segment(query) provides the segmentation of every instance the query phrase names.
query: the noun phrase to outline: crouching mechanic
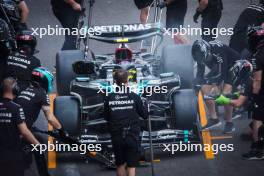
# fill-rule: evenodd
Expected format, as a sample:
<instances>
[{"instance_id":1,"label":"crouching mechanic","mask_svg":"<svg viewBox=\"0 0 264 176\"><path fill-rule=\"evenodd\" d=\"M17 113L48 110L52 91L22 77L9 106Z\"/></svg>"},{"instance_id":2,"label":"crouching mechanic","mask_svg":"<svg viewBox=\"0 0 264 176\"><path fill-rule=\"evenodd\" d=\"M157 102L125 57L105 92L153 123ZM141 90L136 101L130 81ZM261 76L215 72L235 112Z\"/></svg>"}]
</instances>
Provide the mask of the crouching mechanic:
<instances>
[{"instance_id":1,"label":"crouching mechanic","mask_svg":"<svg viewBox=\"0 0 264 176\"><path fill-rule=\"evenodd\" d=\"M263 124L264 118L264 78L263 74L264 66L264 27L254 27L249 30L248 35L248 41L249 47L252 53L249 59L253 66L253 82L252 86L250 86L248 90L248 94L240 96L238 100L231 100L225 97L220 97L217 101L218 104L230 104L234 106L241 106L245 102L248 97L252 99L253 111L252 109L253 129L253 142L251 146L251 151L243 155L244 160L245 159L251 160L255 159L259 160L260 159L264 159L263 148L264 150L263 134L264 128Z\"/></svg>"},{"instance_id":2,"label":"crouching mechanic","mask_svg":"<svg viewBox=\"0 0 264 176\"><path fill-rule=\"evenodd\" d=\"M48 93L52 92L53 82L53 75L45 68L40 67L33 70L32 75L32 79L29 87L22 91L15 101L18 104L23 108L25 113L27 127L28 126L30 130L39 116L40 110L42 110L49 124L51 124L56 130L58 134L65 136L65 132L62 130L62 126L53 114L50 109L50 105ZM37 163L38 171L40 176L45 176L49 175L48 172L46 160L44 155L40 155L39 153L34 152L35 159ZM32 156L30 152L26 154L27 163L30 165L32 161ZM43 143L47 143L47 141L43 141ZM25 148L27 146L25 143Z\"/></svg>"},{"instance_id":3,"label":"crouching mechanic","mask_svg":"<svg viewBox=\"0 0 264 176\"><path fill-rule=\"evenodd\" d=\"M1 175L8 176L23 176L25 170L21 146L21 139L20 135L30 143L33 144L39 144L38 140L36 139L27 127L25 122L25 118L23 110L20 105L17 104L12 101L18 93L18 87L15 79L11 78L6 78L2 83L1 88L2 86L3 93L0 99L0 145L0 165Z\"/></svg>"},{"instance_id":4,"label":"crouching mechanic","mask_svg":"<svg viewBox=\"0 0 264 176\"><path fill-rule=\"evenodd\" d=\"M197 73L195 81L195 85L203 85L202 90L203 94L210 96L211 95L220 94L220 87L223 83L223 91L222 89L223 94L231 94L232 90L232 82L228 74L229 73L229 69L233 66L235 62L240 56L238 53L227 46L218 41L207 42L204 40L198 40L194 42L192 49L192 55L194 59L197 63ZM207 100L206 102L208 109L210 118L207 125L206 124L205 129L210 129L216 126L222 125L217 116L214 100ZM225 116L226 122L224 130L224 133L230 133L235 130L234 124L232 122L232 113L233 109L232 106L225 106ZM206 67L210 69L210 72L206 75L205 72Z\"/></svg>"},{"instance_id":5,"label":"crouching mechanic","mask_svg":"<svg viewBox=\"0 0 264 176\"><path fill-rule=\"evenodd\" d=\"M17 51L15 51L11 52L7 58L6 65L6 71L5 76L8 77L12 77L16 79L17 79L18 85L21 91L25 89L29 86L31 78L31 74L33 70L34 69L41 66L40 60L34 56L37 43L36 36L32 35L32 31L28 30L25 30L20 32L20 33L17 37Z\"/></svg>"},{"instance_id":6,"label":"crouching mechanic","mask_svg":"<svg viewBox=\"0 0 264 176\"><path fill-rule=\"evenodd\" d=\"M126 172L128 176L135 176L135 168L137 165L140 158L140 141L139 137L140 131L140 122L139 117L146 119L148 118L148 113L146 107L145 109L141 99L138 95L130 91L127 86L128 82L128 72L122 69L120 69L115 72L114 79L118 87L125 91L116 93L112 93L105 97L104 108L104 116L107 121L109 125L109 129L112 139L113 148L115 156L117 168L117 176L126 176ZM125 170L127 166L127 171Z\"/></svg>"}]
</instances>

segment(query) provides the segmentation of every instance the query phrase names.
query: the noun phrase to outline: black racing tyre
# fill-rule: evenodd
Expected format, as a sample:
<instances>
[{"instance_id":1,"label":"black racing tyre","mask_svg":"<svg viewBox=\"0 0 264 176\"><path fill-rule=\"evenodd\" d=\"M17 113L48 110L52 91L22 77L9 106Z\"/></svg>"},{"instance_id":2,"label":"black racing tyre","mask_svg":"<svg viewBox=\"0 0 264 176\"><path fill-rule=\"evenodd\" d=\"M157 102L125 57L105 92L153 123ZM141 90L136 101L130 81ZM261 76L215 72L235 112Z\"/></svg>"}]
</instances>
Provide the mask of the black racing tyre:
<instances>
[{"instance_id":1,"label":"black racing tyre","mask_svg":"<svg viewBox=\"0 0 264 176\"><path fill-rule=\"evenodd\" d=\"M60 95L70 95L70 84L73 79L76 78L77 75L73 72L72 65L74 63L77 61L83 60L84 58L84 52L80 50L65 50L57 53L56 58L56 77L57 89L57 93Z\"/></svg>"},{"instance_id":2,"label":"black racing tyre","mask_svg":"<svg viewBox=\"0 0 264 176\"><path fill-rule=\"evenodd\" d=\"M80 134L81 118L80 107L80 103L78 99L76 97L72 96L60 96L56 98L54 102L54 111L55 115L58 119L62 125L65 131L66 130L69 134L71 136L76 136Z\"/></svg>"},{"instance_id":3,"label":"black racing tyre","mask_svg":"<svg viewBox=\"0 0 264 176\"><path fill-rule=\"evenodd\" d=\"M172 112L173 126L175 129L184 130L193 130L196 128L198 115L197 98L194 90L190 89L182 89L184 90L179 90L172 95Z\"/></svg>"},{"instance_id":4,"label":"black racing tyre","mask_svg":"<svg viewBox=\"0 0 264 176\"><path fill-rule=\"evenodd\" d=\"M193 58L191 54L191 45L169 45L165 47L164 47L162 52L161 65L161 70L163 73L168 72L174 72L174 73L179 75L181 80L181 88L184 89L188 89L193 88L194 72L194 65Z\"/></svg>"}]
</instances>

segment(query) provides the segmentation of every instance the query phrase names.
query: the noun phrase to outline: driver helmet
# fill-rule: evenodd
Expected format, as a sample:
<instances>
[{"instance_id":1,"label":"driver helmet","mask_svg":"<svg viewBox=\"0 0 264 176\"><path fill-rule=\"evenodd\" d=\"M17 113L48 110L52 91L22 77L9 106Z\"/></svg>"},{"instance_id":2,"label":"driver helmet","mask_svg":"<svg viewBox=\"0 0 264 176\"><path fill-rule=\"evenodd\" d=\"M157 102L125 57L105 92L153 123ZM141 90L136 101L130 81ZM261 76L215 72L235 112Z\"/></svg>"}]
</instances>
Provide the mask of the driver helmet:
<instances>
[{"instance_id":1,"label":"driver helmet","mask_svg":"<svg viewBox=\"0 0 264 176\"><path fill-rule=\"evenodd\" d=\"M31 80L36 83L38 83L41 87L45 89L47 93L50 93L52 91L53 87L53 83L54 77L52 73L47 69L43 67L39 67L37 68L36 68L32 71Z\"/></svg>"},{"instance_id":2,"label":"driver helmet","mask_svg":"<svg viewBox=\"0 0 264 176\"><path fill-rule=\"evenodd\" d=\"M251 63L249 61L245 60L237 60L233 67L229 70L229 74L232 81L233 85L237 86L243 83L243 81L247 81L250 76L251 75L253 71L253 67Z\"/></svg>"},{"instance_id":3,"label":"driver helmet","mask_svg":"<svg viewBox=\"0 0 264 176\"><path fill-rule=\"evenodd\" d=\"M28 55L33 55L35 52L36 47L37 43L37 40L35 36L33 34L32 36L32 31L30 30L24 30L22 31L18 34L16 38L17 40L17 46L20 53Z\"/></svg>"},{"instance_id":4,"label":"driver helmet","mask_svg":"<svg viewBox=\"0 0 264 176\"><path fill-rule=\"evenodd\" d=\"M197 63L202 64L210 62L211 58L212 58L211 55L211 47L210 43L206 42L208 41L202 40L197 40L193 43L192 50L192 54L193 58Z\"/></svg>"},{"instance_id":5,"label":"driver helmet","mask_svg":"<svg viewBox=\"0 0 264 176\"><path fill-rule=\"evenodd\" d=\"M256 26L258 27L249 27L247 36L248 38L248 43L250 51L255 51L259 48L264 45L264 28L260 26Z\"/></svg>"},{"instance_id":6,"label":"driver helmet","mask_svg":"<svg viewBox=\"0 0 264 176\"><path fill-rule=\"evenodd\" d=\"M132 58L133 56L132 52L128 47L124 46L117 48L115 52L115 61L118 65L119 64L123 62L132 62Z\"/></svg>"}]
</instances>

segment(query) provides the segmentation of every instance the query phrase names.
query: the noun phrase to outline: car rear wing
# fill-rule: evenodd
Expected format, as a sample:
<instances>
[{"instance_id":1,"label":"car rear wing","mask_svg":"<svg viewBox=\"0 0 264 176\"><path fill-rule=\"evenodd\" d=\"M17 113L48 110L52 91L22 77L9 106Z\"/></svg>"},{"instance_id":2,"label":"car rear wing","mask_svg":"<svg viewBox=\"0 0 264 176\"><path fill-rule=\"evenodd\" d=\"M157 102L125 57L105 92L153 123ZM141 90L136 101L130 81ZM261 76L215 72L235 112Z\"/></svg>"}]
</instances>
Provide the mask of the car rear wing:
<instances>
[{"instance_id":1,"label":"car rear wing","mask_svg":"<svg viewBox=\"0 0 264 176\"><path fill-rule=\"evenodd\" d=\"M93 26L92 29L95 33L94 35L90 35L89 38L95 40L103 42L115 44L118 43L131 43L140 41L151 37L158 36L163 39L163 30L160 23L148 23L146 24L137 24L119 25L99 26Z\"/></svg>"}]
</instances>

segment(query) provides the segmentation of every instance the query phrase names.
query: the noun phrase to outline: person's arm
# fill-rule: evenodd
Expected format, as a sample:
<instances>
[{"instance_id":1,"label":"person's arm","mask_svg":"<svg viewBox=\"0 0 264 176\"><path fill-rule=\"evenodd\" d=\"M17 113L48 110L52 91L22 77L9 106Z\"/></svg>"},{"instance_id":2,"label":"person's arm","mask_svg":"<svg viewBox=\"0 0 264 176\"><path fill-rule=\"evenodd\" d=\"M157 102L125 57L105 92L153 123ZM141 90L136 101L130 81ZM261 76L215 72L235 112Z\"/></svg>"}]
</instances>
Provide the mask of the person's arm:
<instances>
[{"instance_id":1,"label":"person's arm","mask_svg":"<svg viewBox=\"0 0 264 176\"><path fill-rule=\"evenodd\" d=\"M68 4L76 11L81 11L82 9L81 5L74 0L63 0Z\"/></svg>"},{"instance_id":2,"label":"person's arm","mask_svg":"<svg viewBox=\"0 0 264 176\"><path fill-rule=\"evenodd\" d=\"M215 101L217 105L230 105L236 107L240 107L246 102L247 98L248 97L244 95L240 95L238 99L235 99L233 100L223 95L220 95Z\"/></svg>"},{"instance_id":3,"label":"person's arm","mask_svg":"<svg viewBox=\"0 0 264 176\"><path fill-rule=\"evenodd\" d=\"M29 12L28 6L27 5L25 1L21 1L19 4L19 7L18 5L20 12L21 10L21 18L20 22L24 24L25 23L26 23L28 18Z\"/></svg>"},{"instance_id":4,"label":"person's arm","mask_svg":"<svg viewBox=\"0 0 264 176\"><path fill-rule=\"evenodd\" d=\"M262 76L263 71L261 70L262 71L258 71L254 73L253 74L253 94L258 95L261 88L261 84Z\"/></svg>"},{"instance_id":5,"label":"person's arm","mask_svg":"<svg viewBox=\"0 0 264 176\"><path fill-rule=\"evenodd\" d=\"M137 113L144 119L147 119L149 117L148 108L147 110L147 105L145 104L143 104L143 102L139 96L137 95L135 95L135 104Z\"/></svg>"},{"instance_id":6,"label":"person's arm","mask_svg":"<svg viewBox=\"0 0 264 176\"><path fill-rule=\"evenodd\" d=\"M208 4L208 0L201 0L199 3L199 5L197 9L197 11L201 13L202 12L207 8Z\"/></svg>"},{"instance_id":7,"label":"person's arm","mask_svg":"<svg viewBox=\"0 0 264 176\"><path fill-rule=\"evenodd\" d=\"M18 124L18 127L19 131L23 137L24 138L29 142L32 144L39 144L39 142L27 127L25 122Z\"/></svg>"},{"instance_id":8,"label":"person's arm","mask_svg":"<svg viewBox=\"0 0 264 176\"><path fill-rule=\"evenodd\" d=\"M27 127L26 123L25 122L25 117L23 109L20 107L18 108L17 108L14 115L15 117L15 122L21 135L29 142L32 144L39 144L39 141L38 141Z\"/></svg>"},{"instance_id":9,"label":"person's arm","mask_svg":"<svg viewBox=\"0 0 264 176\"><path fill-rule=\"evenodd\" d=\"M42 111L43 111L46 118L49 123L56 129L61 129L62 127L62 125L60 123L51 111L49 106L42 106Z\"/></svg>"},{"instance_id":10,"label":"person's arm","mask_svg":"<svg viewBox=\"0 0 264 176\"><path fill-rule=\"evenodd\" d=\"M240 107L246 102L247 98L247 97L242 95L240 96L239 97L239 98L235 100L231 100L230 105L236 107Z\"/></svg>"},{"instance_id":11,"label":"person's arm","mask_svg":"<svg viewBox=\"0 0 264 176\"><path fill-rule=\"evenodd\" d=\"M62 125L60 123L51 111L50 106L50 101L49 97L44 90L42 91L38 94L40 100L40 104L42 108L43 114L44 112L45 117L50 124L56 129L62 129Z\"/></svg>"},{"instance_id":12,"label":"person's arm","mask_svg":"<svg viewBox=\"0 0 264 176\"><path fill-rule=\"evenodd\" d=\"M109 121L110 114L109 111L110 113L109 101L109 97L107 96L105 96L104 101L104 107L102 115L105 120L108 121Z\"/></svg>"}]
</instances>

